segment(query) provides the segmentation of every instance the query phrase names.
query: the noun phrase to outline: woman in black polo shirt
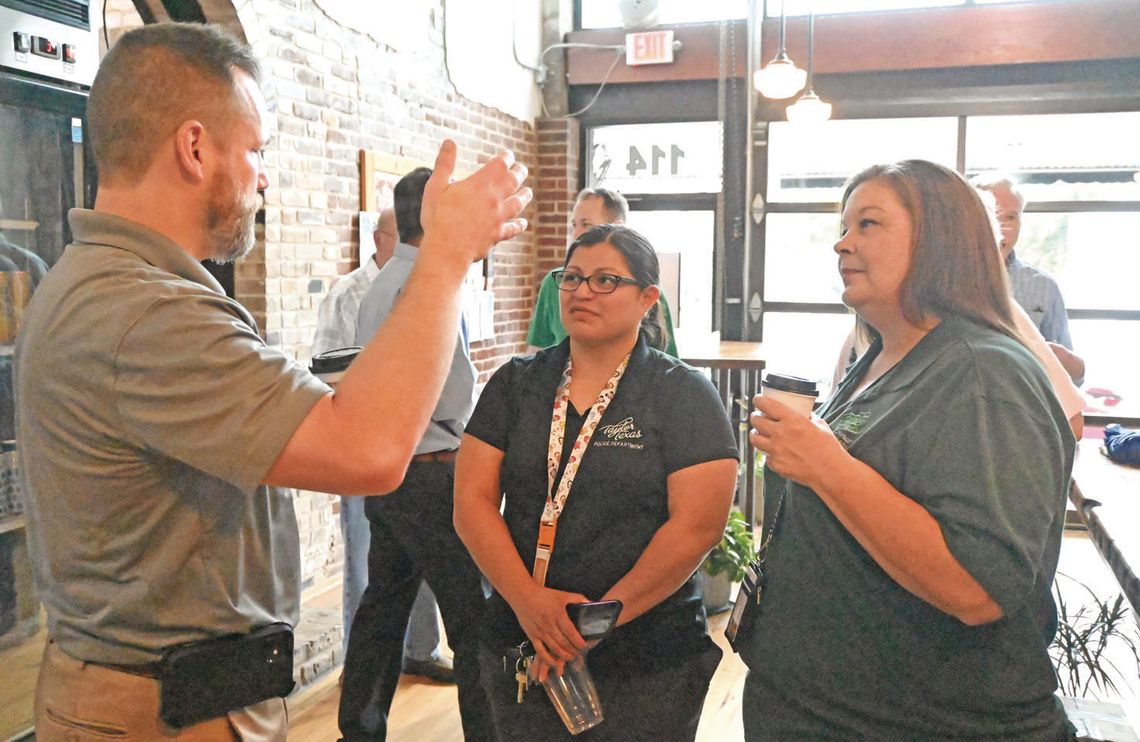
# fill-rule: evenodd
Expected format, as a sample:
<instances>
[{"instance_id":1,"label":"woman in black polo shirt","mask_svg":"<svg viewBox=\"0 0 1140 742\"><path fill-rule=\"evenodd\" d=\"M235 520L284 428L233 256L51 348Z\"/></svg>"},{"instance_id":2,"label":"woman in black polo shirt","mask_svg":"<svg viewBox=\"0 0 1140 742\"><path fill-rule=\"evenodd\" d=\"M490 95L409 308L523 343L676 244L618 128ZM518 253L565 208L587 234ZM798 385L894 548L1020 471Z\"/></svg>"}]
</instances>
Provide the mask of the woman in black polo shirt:
<instances>
[{"instance_id":1,"label":"woman in black polo shirt","mask_svg":"<svg viewBox=\"0 0 1140 742\"><path fill-rule=\"evenodd\" d=\"M585 644L567 615L566 604L613 598L624 604L615 631L589 652L588 663L599 692L606 721L586 734L592 739L693 739L709 681L722 653L707 636L705 616L693 574L708 550L720 540L737 478L734 434L714 387L698 371L660 352L658 262L652 246L635 231L614 224L592 228L570 246L563 271L555 274L568 338L558 346L507 362L490 380L467 427L457 464L455 521L458 532L495 589L489 603L481 657L483 677L501 739L550 739L570 736L543 692L533 688L518 704L514 662L503 663L510 650L529 640L540 679L583 651ZM550 558L534 570L541 521L555 534Z\"/></svg>"}]
</instances>

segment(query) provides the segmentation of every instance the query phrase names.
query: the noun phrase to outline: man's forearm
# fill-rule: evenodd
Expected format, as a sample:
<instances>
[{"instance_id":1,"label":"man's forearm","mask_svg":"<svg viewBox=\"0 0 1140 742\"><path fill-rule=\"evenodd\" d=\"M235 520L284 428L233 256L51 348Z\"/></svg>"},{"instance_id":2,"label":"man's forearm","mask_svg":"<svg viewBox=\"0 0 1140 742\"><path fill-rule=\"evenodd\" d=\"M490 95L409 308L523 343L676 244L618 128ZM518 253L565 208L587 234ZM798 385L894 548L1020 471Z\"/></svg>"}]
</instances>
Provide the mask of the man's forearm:
<instances>
[{"instance_id":1,"label":"man's forearm","mask_svg":"<svg viewBox=\"0 0 1140 742\"><path fill-rule=\"evenodd\" d=\"M1079 385L1083 381L1086 369L1084 360L1079 356L1061 344L1050 342L1049 346L1066 372L1074 382Z\"/></svg>"},{"instance_id":2,"label":"man's forearm","mask_svg":"<svg viewBox=\"0 0 1140 742\"><path fill-rule=\"evenodd\" d=\"M292 437L264 480L268 483L342 494L380 494L397 488L437 402L453 358L460 306L460 286L466 272L444 253L436 258L425 253L420 257L388 319L349 368L334 394L320 400Z\"/></svg>"},{"instance_id":3,"label":"man's forearm","mask_svg":"<svg viewBox=\"0 0 1140 742\"><path fill-rule=\"evenodd\" d=\"M391 314L348 370L334 397L338 417L361 439L411 452L425 431L451 367L459 327L460 289L465 272L457 272L454 266L425 254L418 260Z\"/></svg>"}]
</instances>

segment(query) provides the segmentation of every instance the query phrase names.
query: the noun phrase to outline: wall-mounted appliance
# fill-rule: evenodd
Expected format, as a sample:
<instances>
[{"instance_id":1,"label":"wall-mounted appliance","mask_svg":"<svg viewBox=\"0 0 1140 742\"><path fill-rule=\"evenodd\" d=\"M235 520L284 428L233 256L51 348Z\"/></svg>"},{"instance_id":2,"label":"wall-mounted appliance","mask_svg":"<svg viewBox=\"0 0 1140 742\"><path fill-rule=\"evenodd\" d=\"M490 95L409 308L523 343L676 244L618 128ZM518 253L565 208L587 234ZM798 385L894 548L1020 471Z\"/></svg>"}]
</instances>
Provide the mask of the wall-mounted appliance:
<instances>
[{"instance_id":1,"label":"wall-mounted appliance","mask_svg":"<svg viewBox=\"0 0 1140 742\"><path fill-rule=\"evenodd\" d=\"M89 87L95 75L99 60L99 46L90 21L90 0L0 0L0 67L21 74L34 75L80 86Z\"/></svg>"}]
</instances>

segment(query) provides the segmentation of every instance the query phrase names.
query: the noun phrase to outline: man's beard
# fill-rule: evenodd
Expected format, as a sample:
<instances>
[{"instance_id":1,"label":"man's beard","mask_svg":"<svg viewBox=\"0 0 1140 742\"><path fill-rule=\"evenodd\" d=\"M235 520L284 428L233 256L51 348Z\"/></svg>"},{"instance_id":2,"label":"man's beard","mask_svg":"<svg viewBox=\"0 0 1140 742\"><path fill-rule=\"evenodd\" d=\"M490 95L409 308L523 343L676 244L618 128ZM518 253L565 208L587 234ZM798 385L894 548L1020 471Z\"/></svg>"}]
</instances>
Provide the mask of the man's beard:
<instances>
[{"instance_id":1,"label":"man's beard","mask_svg":"<svg viewBox=\"0 0 1140 742\"><path fill-rule=\"evenodd\" d=\"M241 194L236 184L222 173L217 173L211 188L209 202L207 206L207 219L208 237L211 259L219 263L227 263L243 258L252 250L255 240L255 221L260 199L256 193L249 195Z\"/></svg>"}]
</instances>

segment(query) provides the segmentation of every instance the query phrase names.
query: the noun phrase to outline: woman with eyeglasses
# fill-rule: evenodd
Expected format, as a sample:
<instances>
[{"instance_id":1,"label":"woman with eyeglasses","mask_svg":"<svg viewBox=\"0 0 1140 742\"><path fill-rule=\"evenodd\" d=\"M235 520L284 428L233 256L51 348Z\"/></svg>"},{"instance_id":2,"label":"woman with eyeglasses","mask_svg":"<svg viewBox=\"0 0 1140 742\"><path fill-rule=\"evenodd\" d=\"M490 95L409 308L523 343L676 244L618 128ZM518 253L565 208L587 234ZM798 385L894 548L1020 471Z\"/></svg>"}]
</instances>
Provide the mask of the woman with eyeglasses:
<instances>
[{"instance_id":1,"label":"woman with eyeglasses","mask_svg":"<svg viewBox=\"0 0 1140 742\"><path fill-rule=\"evenodd\" d=\"M615 630L588 651L588 666L598 689L605 720L587 735L592 739L692 740L708 686L722 653L706 634L706 619L694 573L708 550L721 539L736 483L737 457L734 434L716 390L701 373L660 351L658 261L652 246L639 233L619 225L595 226L570 245L563 269L555 272L566 339L560 345L507 362L490 380L466 429L456 468L455 528L493 587L481 653L482 676L500 739L562 739L570 736L542 689L532 688L519 699L519 655L535 655L530 673L541 680L585 652L588 646L567 614L567 604L617 599L622 605Z\"/></svg>"}]
</instances>

